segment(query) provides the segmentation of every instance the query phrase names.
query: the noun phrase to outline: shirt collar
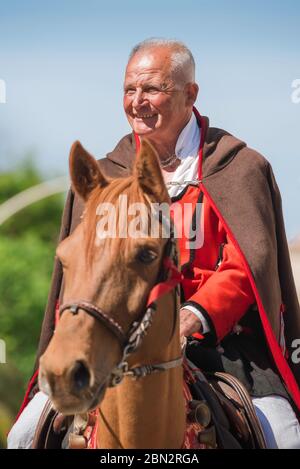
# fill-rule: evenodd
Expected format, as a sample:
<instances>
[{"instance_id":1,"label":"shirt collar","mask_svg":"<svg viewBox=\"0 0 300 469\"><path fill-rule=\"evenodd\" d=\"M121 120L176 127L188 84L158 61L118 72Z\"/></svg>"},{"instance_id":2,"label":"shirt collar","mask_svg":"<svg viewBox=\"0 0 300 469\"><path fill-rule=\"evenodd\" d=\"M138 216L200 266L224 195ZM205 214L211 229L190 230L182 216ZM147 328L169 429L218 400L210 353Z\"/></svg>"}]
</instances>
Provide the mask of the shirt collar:
<instances>
[{"instance_id":1,"label":"shirt collar","mask_svg":"<svg viewBox=\"0 0 300 469\"><path fill-rule=\"evenodd\" d=\"M176 143L175 152L178 158L183 159L189 156L197 156L198 152L200 140L200 131L196 117L193 111L191 118L183 129L180 134Z\"/></svg>"}]
</instances>

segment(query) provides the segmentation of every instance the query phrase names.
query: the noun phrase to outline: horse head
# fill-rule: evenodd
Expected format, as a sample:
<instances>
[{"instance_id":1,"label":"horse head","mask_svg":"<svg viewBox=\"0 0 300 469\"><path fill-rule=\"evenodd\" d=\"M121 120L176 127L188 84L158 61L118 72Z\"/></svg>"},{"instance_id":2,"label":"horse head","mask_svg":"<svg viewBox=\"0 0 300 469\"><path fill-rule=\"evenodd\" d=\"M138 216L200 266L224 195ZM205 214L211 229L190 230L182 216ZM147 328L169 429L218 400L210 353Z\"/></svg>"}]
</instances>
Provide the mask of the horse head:
<instances>
[{"instance_id":1,"label":"horse head","mask_svg":"<svg viewBox=\"0 0 300 469\"><path fill-rule=\"evenodd\" d=\"M129 211L136 204L140 204L146 211L139 221L150 220L151 204L171 204L155 151L147 141L143 141L135 161L132 175L124 178L109 179L104 175L95 159L76 141L72 147L70 154L70 172L73 190L85 203L81 222L71 234L59 244L56 253L62 265L64 281L59 320L52 338L40 360L39 383L40 389L50 396L56 408L65 414L85 412L98 406L104 397L107 387L111 385L113 374L124 356L124 346L133 327L143 316L149 295L161 272L169 239L163 236L161 218L159 223L161 235L154 237L150 232L149 226L140 230L138 236L128 235L130 223L136 224L136 211ZM174 304L168 304L163 314L154 315L152 326L141 347L128 360L129 365L140 364L143 360L157 362L162 361L162 354L174 333ZM103 209L105 209L110 232L103 231ZM129 210L124 210L124 196ZM180 348L178 333L177 352ZM124 236L124 223L128 228Z\"/></svg>"}]
</instances>

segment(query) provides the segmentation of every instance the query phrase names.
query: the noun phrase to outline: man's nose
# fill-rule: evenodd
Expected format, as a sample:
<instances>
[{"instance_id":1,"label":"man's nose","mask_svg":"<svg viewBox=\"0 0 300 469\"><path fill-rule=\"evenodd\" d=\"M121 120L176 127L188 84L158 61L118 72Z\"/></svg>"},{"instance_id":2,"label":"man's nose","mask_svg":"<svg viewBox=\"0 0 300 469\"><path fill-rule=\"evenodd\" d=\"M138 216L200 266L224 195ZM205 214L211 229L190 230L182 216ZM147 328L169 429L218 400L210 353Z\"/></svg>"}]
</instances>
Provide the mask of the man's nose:
<instances>
[{"instance_id":1,"label":"man's nose","mask_svg":"<svg viewBox=\"0 0 300 469\"><path fill-rule=\"evenodd\" d=\"M145 96L142 90L136 90L134 95L132 103L133 107L139 107L145 103Z\"/></svg>"}]
</instances>

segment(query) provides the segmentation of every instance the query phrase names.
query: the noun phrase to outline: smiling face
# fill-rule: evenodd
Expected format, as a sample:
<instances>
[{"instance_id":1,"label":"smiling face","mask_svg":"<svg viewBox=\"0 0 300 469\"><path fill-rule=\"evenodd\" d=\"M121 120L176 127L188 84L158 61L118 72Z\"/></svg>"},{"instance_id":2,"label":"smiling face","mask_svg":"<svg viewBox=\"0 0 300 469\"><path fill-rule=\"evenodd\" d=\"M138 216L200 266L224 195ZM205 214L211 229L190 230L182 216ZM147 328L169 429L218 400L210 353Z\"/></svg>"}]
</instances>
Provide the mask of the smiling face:
<instances>
[{"instance_id":1,"label":"smiling face","mask_svg":"<svg viewBox=\"0 0 300 469\"><path fill-rule=\"evenodd\" d=\"M163 46L137 52L130 60L126 69L124 85L124 109L130 125L139 136L146 137L153 143L172 142L179 134L190 118L193 106L197 96L198 86L194 83L185 83L180 71L172 72L172 49Z\"/></svg>"}]
</instances>

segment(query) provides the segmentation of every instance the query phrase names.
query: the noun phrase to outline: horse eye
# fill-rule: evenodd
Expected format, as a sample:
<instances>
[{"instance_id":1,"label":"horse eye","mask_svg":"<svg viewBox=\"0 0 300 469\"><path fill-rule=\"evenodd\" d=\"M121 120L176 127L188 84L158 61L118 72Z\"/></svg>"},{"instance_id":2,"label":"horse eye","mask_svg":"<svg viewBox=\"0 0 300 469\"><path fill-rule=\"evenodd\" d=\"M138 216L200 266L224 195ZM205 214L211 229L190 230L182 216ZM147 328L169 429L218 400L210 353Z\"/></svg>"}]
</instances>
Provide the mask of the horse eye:
<instances>
[{"instance_id":1,"label":"horse eye","mask_svg":"<svg viewBox=\"0 0 300 469\"><path fill-rule=\"evenodd\" d=\"M145 264L149 264L157 258L157 254L153 251L149 249L145 248L142 248L137 255L137 259L141 262Z\"/></svg>"}]
</instances>

